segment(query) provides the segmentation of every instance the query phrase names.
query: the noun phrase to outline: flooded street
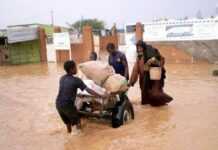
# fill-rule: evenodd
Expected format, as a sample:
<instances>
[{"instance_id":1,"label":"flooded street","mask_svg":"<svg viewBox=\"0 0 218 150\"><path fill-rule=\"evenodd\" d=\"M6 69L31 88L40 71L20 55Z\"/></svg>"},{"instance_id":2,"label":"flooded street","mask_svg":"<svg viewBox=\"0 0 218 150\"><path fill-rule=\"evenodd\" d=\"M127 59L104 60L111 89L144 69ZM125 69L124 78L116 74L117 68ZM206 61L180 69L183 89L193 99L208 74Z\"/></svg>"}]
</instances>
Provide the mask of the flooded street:
<instances>
[{"instance_id":1,"label":"flooded street","mask_svg":"<svg viewBox=\"0 0 218 150\"><path fill-rule=\"evenodd\" d=\"M135 120L128 124L117 129L113 129L107 121L91 119L87 120L83 120L83 133L79 136L68 135L65 128L56 111L55 104L55 100L58 89L58 82L60 77L64 72L61 65L51 64L39 64L15 66L0 66L0 146L2 150L116 150L175 150L213 150L218 149L218 77L212 77L212 70L218 66L203 63L199 64L169 64L166 66L167 70L167 75L165 91L174 97L174 101L167 106L156 108L149 106L140 106L140 92L137 85L129 91L129 96L134 105L135 113Z\"/></svg>"}]
</instances>

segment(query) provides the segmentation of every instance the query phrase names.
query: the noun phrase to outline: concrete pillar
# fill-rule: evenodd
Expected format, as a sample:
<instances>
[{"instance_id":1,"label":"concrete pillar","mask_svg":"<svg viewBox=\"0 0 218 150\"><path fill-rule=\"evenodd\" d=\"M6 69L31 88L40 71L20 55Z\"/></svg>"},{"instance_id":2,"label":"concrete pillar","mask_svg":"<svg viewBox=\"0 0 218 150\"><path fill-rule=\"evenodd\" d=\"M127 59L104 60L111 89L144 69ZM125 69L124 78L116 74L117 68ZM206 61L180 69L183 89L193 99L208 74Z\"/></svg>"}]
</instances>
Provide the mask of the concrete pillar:
<instances>
[{"instance_id":1,"label":"concrete pillar","mask_svg":"<svg viewBox=\"0 0 218 150\"><path fill-rule=\"evenodd\" d=\"M92 31L92 27L90 26L84 26L83 29L83 43L84 51L86 51L82 54L84 54L86 59L88 59L91 52L94 51L94 43Z\"/></svg>"},{"instance_id":2,"label":"concrete pillar","mask_svg":"<svg viewBox=\"0 0 218 150\"><path fill-rule=\"evenodd\" d=\"M136 30L135 34L136 38L136 42L140 40L143 40L143 27L141 23L139 22L137 23L136 24Z\"/></svg>"},{"instance_id":3,"label":"concrete pillar","mask_svg":"<svg viewBox=\"0 0 218 150\"><path fill-rule=\"evenodd\" d=\"M39 34L40 48L40 61L43 62L47 62L47 53L46 40L46 36L44 28L39 27L38 32L39 30Z\"/></svg>"},{"instance_id":4,"label":"concrete pillar","mask_svg":"<svg viewBox=\"0 0 218 150\"><path fill-rule=\"evenodd\" d=\"M119 45L119 41L118 37L119 39L118 34L114 34L116 35L104 36L106 37L100 37L100 51L106 51L106 48L109 43L113 43L114 44L116 49L118 49Z\"/></svg>"}]
</instances>

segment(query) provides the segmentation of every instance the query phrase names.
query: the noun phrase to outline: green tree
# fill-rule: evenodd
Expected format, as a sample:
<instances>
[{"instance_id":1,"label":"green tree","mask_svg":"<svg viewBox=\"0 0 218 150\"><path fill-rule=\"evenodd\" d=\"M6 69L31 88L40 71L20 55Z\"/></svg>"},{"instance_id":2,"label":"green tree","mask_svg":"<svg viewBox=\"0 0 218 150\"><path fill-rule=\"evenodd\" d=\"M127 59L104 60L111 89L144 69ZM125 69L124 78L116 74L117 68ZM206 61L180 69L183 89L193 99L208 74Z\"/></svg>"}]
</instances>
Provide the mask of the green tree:
<instances>
[{"instance_id":1,"label":"green tree","mask_svg":"<svg viewBox=\"0 0 218 150\"><path fill-rule=\"evenodd\" d=\"M105 29L105 25L104 21L103 21L96 19L82 19L80 20L79 20L72 24L72 26L75 30L80 31L82 30L80 29L82 29L84 25L90 25L93 29L94 30L100 30Z\"/></svg>"}]
</instances>

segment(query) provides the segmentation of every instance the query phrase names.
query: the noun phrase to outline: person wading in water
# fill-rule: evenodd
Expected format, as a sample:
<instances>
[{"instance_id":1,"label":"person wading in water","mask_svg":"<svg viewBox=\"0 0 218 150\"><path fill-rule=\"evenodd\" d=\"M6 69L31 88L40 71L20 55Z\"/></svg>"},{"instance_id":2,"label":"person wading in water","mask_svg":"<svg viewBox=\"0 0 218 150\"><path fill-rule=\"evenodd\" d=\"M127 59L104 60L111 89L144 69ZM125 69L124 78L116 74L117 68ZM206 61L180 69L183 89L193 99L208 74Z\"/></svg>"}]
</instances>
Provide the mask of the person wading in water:
<instances>
[{"instance_id":1,"label":"person wading in water","mask_svg":"<svg viewBox=\"0 0 218 150\"><path fill-rule=\"evenodd\" d=\"M56 100L56 107L59 114L61 118L66 126L68 133L71 133L72 129L72 126L76 126L76 131L80 131L81 125L80 120L80 116L77 109L76 110L75 102L77 94L77 90L79 89L83 91L84 90L85 90L92 95L98 97L106 98L108 96L106 92L105 95L101 95L97 93L93 90L87 87L83 81L79 78L75 76L74 76L77 72L77 68L76 64L73 60L69 60L64 63L64 68L66 72L66 74L61 77L59 83L59 91Z\"/></svg>"},{"instance_id":2,"label":"person wading in water","mask_svg":"<svg viewBox=\"0 0 218 150\"><path fill-rule=\"evenodd\" d=\"M129 86L133 86L136 82L139 75L139 81L141 92L141 104L144 105L149 104L153 106L159 106L164 105L169 102L172 101L172 97L169 96L163 92L164 82L165 76L164 59L160 54L158 50L149 45L142 41L138 41L136 45L137 51L137 59L134 65L133 69L129 83ZM160 80L151 80L149 71L151 67L161 67L161 76Z\"/></svg>"},{"instance_id":3,"label":"person wading in water","mask_svg":"<svg viewBox=\"0 0 218 150\"><path fill-rule=\"evenodd\" d=\"M116 49L113 43L109 43L107 46L107 50L109 54L108 62L114 69L116 73L121 75L125 77L128 81L129 77L129 73L128 64L125 54L117 50Z\"/></svg>"}]
</instances>

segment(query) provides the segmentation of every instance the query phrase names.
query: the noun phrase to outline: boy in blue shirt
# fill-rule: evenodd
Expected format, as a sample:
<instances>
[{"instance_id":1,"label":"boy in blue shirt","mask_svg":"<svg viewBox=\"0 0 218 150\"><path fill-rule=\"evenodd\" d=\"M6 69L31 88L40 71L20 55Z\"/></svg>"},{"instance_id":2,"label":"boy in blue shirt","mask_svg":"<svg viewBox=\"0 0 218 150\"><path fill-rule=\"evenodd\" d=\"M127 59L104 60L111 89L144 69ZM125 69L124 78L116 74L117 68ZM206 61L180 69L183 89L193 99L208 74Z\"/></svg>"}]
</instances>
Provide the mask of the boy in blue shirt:
<instances>
[{"instance_id":1,"label":"boy in blue shirt","mask_svg":"<svg viewBox=\"0 0 218 150\"><path fill-rule=\"evenodd\" d=\"M125 77L128 81L129 77L129 73L128 64L125 54L117 50L116 49L113 43L109 43L107 46L107 50L109 54L109 58L108 61L109 65L111 65L114 69L116 73L121 75Z\"/></svg>"},{"instance_id":2,"label":"boy in blue shirt","mask_svg":"<svg viewBox=\"0 0 218 150\"><path fill-rule=\"evenodd\" d=\"M74 125L76 125L77 129L80 129L81 125L80 122L80 118L77 110L75 106L75 101L78 89L83 90L81 91L85 90L89 93L95 96L100 97L106 97L106 95L101 95L92 90L88 88L80 78L73 76L77 73L77 69L76 64L75 62L71 60L72 61L66 61L64 64L64 68L66 72L66 74L61 77L60 82L58 95L56 101L56 107L59 114L61 118L66 125L68 133L71 133L72 129L71 127Z\"/></svg>"}]
</instances>

